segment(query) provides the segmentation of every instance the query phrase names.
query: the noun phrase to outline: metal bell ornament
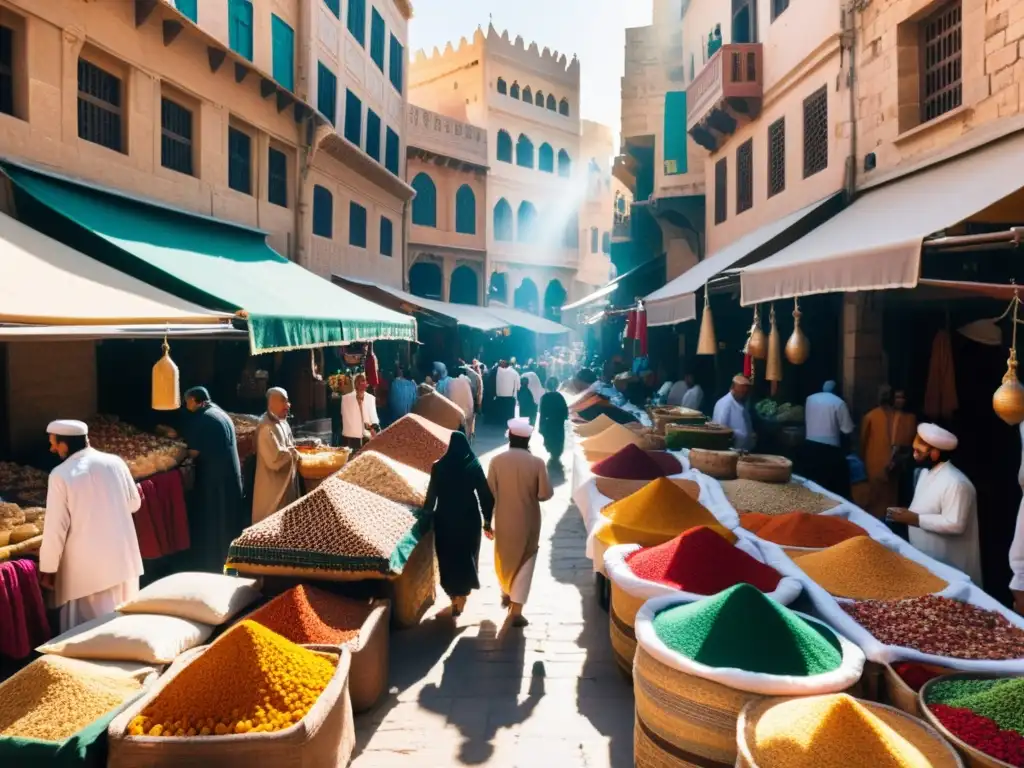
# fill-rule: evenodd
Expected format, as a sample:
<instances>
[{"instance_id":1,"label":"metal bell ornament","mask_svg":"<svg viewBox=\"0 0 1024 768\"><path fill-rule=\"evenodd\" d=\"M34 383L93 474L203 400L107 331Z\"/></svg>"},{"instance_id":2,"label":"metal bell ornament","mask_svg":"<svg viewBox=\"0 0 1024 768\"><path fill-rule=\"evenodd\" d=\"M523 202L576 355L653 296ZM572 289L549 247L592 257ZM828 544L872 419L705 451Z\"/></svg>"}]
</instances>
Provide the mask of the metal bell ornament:
<instances>
[{"instance_id":1,"label":"metal bell ornament","mask_svg":"<svg viewBox=\"0 0 1024 768\"><path fill-rule=\"evenodd\" d=\"M717 352L717 340L715 332L712 313L710 305L708 289L706 284L705 289L704 305L696 355L715 355Z\"/></svg>"},{"instance_id":2,"label":"metal bell ornament","mask_svg":"<svg viewBox=\"0 0 1024 768\"><path fill-rule=\"evenodd\" d=\"M802 314L799 309L799 304L798 299L794 299L794 309L793 313L794 323L794 329L792 334L787 341L785 348L786 359L793 365L801 365L809 359L810 351L810 344L800 325L800 321Z\"/></svg>"},{"instance_id":3,"label":"metal bell ornament","mask_svg":"<svg viewBox=\"0 0 1024 768\"><path fill-rule=\"evenodd\" d=\"M1000 386L993 395L993 409L997 416L1008 425L1015 426L1024 421L1024 387L1019 380L1017 372L1018 362L1016 352L1016 333L1018 321L1018 308L1021 302L1016 293L1012 301L1013 326L1012 339L1009 357L1007 363L1007 369Z\"/></svg>"},{"instance_id":4,"label":"metal bell ornament","mask_svg":"<svg viewBox=\"0 0 1024 768\"><path fill-rule=\"evenodd\" d=\"M746 351L752 358L762 360L767 359L768 349L768 340L760 325L759 307L755 305L754 310L753 323L748 335L748 339Z\"/></svg>"},{"instance_id":5,"label":"metal bell ornament","mask_svg":"<svg viewBox=\"0 0 1024 768\"><path fill-rule=\"evenodd\" d=\"M165 336L162 347L163 355L154 366L152 370L152 380L151 403L153 410L164 411L178 410L181 405L179 378L179 369L169 355L169 345Z\"/></svg>"}]
</instances>

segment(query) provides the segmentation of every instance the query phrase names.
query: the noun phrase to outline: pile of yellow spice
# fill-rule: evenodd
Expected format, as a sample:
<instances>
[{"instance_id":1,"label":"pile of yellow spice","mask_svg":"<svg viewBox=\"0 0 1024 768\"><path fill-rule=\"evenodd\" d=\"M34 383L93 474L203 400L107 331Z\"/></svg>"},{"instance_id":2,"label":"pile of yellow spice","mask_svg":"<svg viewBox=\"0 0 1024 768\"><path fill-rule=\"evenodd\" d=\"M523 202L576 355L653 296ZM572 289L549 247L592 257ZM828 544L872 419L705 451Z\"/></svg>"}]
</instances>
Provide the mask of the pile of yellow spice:
<instances>
[{"instance_id":1,"label":"pile of yellow spice","mask_svg":"<svg viewBox=\"0 0 1024 768\"><path fill-rule=\"evenodd\" d=\"M131 722L128 729L129 735L190 737L279 731L292 726L306 716L335 674L336 664L327 657L297 645L255 622L246 620L233 627L177 674Z\"/></svg>"}]
</instances>

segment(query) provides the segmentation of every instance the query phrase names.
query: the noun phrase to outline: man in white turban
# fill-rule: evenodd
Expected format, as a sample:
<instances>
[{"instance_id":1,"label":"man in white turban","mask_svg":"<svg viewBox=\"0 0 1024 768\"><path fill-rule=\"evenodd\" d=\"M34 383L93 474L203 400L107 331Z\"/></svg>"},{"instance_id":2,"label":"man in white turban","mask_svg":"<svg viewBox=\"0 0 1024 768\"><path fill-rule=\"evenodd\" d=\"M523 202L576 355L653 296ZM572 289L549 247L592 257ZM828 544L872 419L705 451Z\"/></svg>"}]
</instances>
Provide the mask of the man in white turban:
<instances>
[{"instance_id":1,"label":"man in white turban","mask_svg":"<svg viewBox=\"0 0 1024 768\"><path fill-rule=\"evenodd\" d=\"M935 424L925 423L919 426L913 447L914 460L922 470L916 484L914 496L909 509L893 508L888 511L887 519L910 526L910 543L921 551L942 562L967 574L977 586L982 586L976 491L970 480L950 462L949 455L959 445L956 436Z\"/></svg>"},{"instance_id":2,"label":"man in white turban","mask_svg":"<svg viewBox=\"0 0 1024 768\"><path fill-rule=\"evenodd\" d=\"M734 429L734 446L737 450L746 451L751 451L756 443L756 436L754 432L751 418L746 405L752 386L751 380L742 375L738 375L733 378L730 391L717 401L713 411L712 422Z\"/></svg>"},{"instance_id":3,"label":"man in white turban","mask_svg":"<svg viewBox=\"0 0 1024 768\"><path fill-rule=\"evenodd\" d=\"M132 515L141 507L141 497L127 465L120 457L99 451L89 446L87 425L81 421L61 420L48 424L50 448L63 462L49 474L45 523L39 565L42 587L54 591L56 604L60 606L60 632L111 612L138 593L143 566Z\"/></svg>"},{"instance_id":4,"label":"man in white turban","mask_svg":"<svg viewBox=\"0 0 1024 768\"><path fill-rule=\"evenodd\" d=\"M259 422L255 437L257 466L253 493L252 522L257 523L296 500L298 496L298 477L297 472L298 454L290 427L287 420L290 408L287 392L283 388L275 387L267 390L267 410Z\"/></svg>"}]
</instances>

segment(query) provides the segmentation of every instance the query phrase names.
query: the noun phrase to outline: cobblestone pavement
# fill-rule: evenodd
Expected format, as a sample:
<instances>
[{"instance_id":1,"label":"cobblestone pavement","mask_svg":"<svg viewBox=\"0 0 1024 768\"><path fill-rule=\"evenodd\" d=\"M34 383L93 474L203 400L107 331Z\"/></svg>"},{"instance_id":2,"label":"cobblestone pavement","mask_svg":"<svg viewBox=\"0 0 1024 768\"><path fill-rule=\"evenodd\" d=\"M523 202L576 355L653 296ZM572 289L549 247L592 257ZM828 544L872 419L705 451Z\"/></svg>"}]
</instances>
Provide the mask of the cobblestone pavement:
<instances>
[{"instance_id":1,"label":"cobblestone pavement","mask_svg":"<svg viewBox=\"0 0 1024 768\"><path fill-rule=\"evenodd\" d=\"M524 629L502 628L504 615L493 570L493 549L485 538L481 554L481 589L471 596L463 616L453 621L446 596L440 591L437 603L418 628L392 635L390 692L374 711L356 718L357 745L353 768L442 768L446 766L483 765L501 768L625 768L632 766L633 698L631 688L616 667L609 644L606 615L597 606L591 565L584 552L584 527L570 496L570 457L565 456L565 473L551 472L556 496L543 505L544 525L531 596L524 612L532 623ZM489 428L478 436L476 449L484 464L505 442L495 428ZM533 452L546 457L538 434L533 441Z\"/></svg>"}]
</instances>

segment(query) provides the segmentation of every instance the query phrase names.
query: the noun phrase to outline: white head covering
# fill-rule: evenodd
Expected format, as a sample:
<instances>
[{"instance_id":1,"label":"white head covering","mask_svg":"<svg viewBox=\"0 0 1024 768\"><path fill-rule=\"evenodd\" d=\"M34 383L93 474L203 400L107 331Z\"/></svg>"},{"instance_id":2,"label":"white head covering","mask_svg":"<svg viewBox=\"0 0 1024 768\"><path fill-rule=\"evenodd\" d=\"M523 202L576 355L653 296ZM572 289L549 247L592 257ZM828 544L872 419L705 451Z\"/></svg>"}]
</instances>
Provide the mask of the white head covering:
<instances>
[{"instance_id":1,"label":"white head covering","mask_svg":"<svg viewBox=\"0 0 1024 768\"><path fill-rule=\"evenodd\" d=\"M507 422L510 435L525 438L530 438L533 432L533 428L527 418L514 418Z\"/></svg>"},{"instance_id":2,"label":"white head covering","mask_svg":"<svg viewBox=\"0 0 1024 768\"><path fill-rule=\"evenodd\" d=\"M933 448L943 451L950 451L955 450L958 444L958 439L954 434L932 423L923 423L919 425L917 432L919 438Z\"/></svg>"},{"instance_id":3,"label":"white head covering","mask_svg":"<svg viewBox=\"0 0 1024 768\"><path fill-rule=\"evenodd\" d=\"M47 433L59 436L88 436L88 427L85 422L77 420L56 420L49 423L47 427Z\"/></svg>"},{"instance_id":4,"label":"white head covering","mask_svg":"<svg viewBox=\"0 0 1024 768\"><path fill-rule=\"evenodd\" d=\"M732 382L733 385L744 386L751 386L752 383L748 377L741 375L737 375L733 377Z\"/></svg>"},{"instance_id":5,"label":"white head covering","mask_svg":"<svg viewBox=\"0 0 1024 768\"><path fill-rule=\"evenodd\" d=\"M286 401L288 398L288 393L284 388L280 387L271 387L266 391L266 395L268 402L272 395L277 394L284 398Z\"/></svg>"}]
</instances>

